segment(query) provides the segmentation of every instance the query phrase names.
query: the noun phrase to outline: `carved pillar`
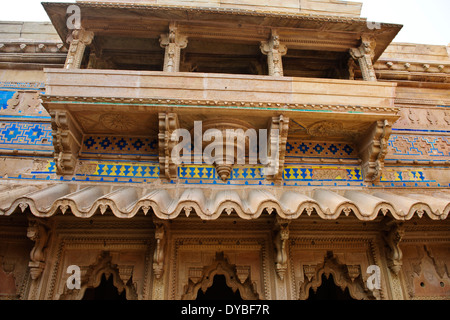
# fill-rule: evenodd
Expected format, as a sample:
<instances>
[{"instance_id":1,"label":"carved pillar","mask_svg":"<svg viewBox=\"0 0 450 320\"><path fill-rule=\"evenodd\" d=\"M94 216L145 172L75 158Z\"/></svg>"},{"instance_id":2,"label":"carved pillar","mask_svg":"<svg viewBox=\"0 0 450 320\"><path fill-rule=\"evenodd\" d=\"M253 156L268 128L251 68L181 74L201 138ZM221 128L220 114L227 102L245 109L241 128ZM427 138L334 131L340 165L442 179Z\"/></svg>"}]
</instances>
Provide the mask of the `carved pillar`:
<instances>
[{"instance_id":1,"label":"carved pillar","mask_svg":"<svg viewBox=\"0 0 450 320\"><path fill-rule=\"evenodd\" d=\"M154 277L152 283L152 300L164 300L165 296L165 289L167 285L163 276L164 274L165 262L167 258L166 249L167 238L168 228L168 224L164 221L158 220L154 221L155 227L155 244L153 256L153 271Z\"/></svg>"},{"instance_id":2,"label":"carved pillar","mask_svg":"<svg viewBox=\"0 0 450 320\"><path fill-rule=\"evenodd\" d=\"M287 52L287 47L280 43L278 33L273 29L270 40L261 42L260 49L263 54L267 55L268 62L269 76L282 77L283 75L283 69L282 58Z\"/></svg>"},{"instance_id":3,"label":"carved pillar","mask_svg":"<svg viewBox=\"0 0 450 320\"><path fill-rule=\"evenodd\" d=\"M169 27L169 34L162 34L160 37L160 43L161 47L165 48L164 68L163 69L164 72L179 72L180 62L181 50L187 47L188 42L187 37L179 34L176 23L171 23Z\"/></svg>"},{"instance_id":4,"label":"carved pillar","mask_svg":"<svg viewBox=\"0 0 450 320\"><path fill-rule=\"evenodd\" d=\"M55 148L54 157L56 168L56 173L59 175L68 175L74 173L76 162L80 148L82 139L82 133L78 126L75 124L68 111L62 110L50 110L53 140L54 150Z\"/></svg>"},{"instance_id":5,"label":"carved pillar","mask_svg":"<svg viewBox=\"0 0 450 320\"><path fill-rule=\"evenodd\" d=\"M274 227L274 237L273 242L274 240L275 256L275 266L277 274L282 281L284 280L287 268L288 260L287 242L289 239L289 227L290 221L280 218L277 216Z\"/></svg>"},{"instance_id":6,"label":"carved pillar","mask_svg":"<svg viewBox=\"0 0 450 320\"><path fill-rule=\"evenodd\" d=\"M166 237L166 225L162 222L156 222L155 238L156 242L153 259L153 271L156 278L160 279L164 272L165 249Z\"/></svg>"},{"instance_id":7,"label":"carved pillar","mask_svg":"<svg viewBox=\"0 0 450 320\"><path fill-rule=\"evenodd\" d=\"M376 44L375 40L373 38L364 35L361 39L361 43L360 47L350 49L350 54L353 59L358 61L362 74L363 79L366 81L377 81L375 71L373 65L373 60L375 52L374 51Z\"/></svg>"},{"instance_id":8,"label":"carved pillar","mask_svg":"<svg viewBox=\"0 0 450 320\"><path fill-rule=\"evenodd\" d=\"M401 250L399 244L403 237L405 232L404 228L403 223L397 221L391 218L386 218L383 222L383 238L388 246L389 247L389 251L387 255L388 266L394 274L398 275L400 270L402 266L402 261L403 255Z\"/></svg>"},{"instance_id":9,"label":"carved pillar","mask_svg":"<svg viewBox=\"0 0 450 320\"><path fill-rule=\"evenodd\" d=\"M72 32L72 38L70 43L70 47L68 52L65 64L65 69L79 69L83 58L86 47L91 44L94 37L94 33L90 31L87 31L83 29L77 29Z\"/></svg>"},{"instance_id":10,"label":"carved pillar","mask_svg":"<svg viewBox=\"0 0 450 320\"><path fill-rule=\"evenodd\" d=\"M359 156L362 161L361 166L365 182L377 182L377 179L381 176L381 172L384 166L384 161L388 148L388 143L392 128L391 122L385 121L377 121L370 130L367 136L360 141L359 146Z\"/></svg>"}]
</instances>

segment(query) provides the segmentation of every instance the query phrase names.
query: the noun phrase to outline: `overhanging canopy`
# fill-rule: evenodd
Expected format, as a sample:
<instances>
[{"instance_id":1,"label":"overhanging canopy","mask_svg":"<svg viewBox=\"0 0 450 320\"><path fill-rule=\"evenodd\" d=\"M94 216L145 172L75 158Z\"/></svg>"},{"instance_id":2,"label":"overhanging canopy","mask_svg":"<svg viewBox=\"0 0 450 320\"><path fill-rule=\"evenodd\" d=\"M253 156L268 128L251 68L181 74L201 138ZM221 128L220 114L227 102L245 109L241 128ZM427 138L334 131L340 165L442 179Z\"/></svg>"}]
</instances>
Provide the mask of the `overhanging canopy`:
<instances>
[{"instance_id":1,"label":"overhanging canopy","mask_svg":"<svg viewBox=\"0 0 450 320\"><path fill-rule=\"evenodd\" d=\"M294 220L305 214L310 215L315 213L324 219L336 219L341 215L354 214L359 220L368 221L375 220L379 214L385 215L389 213L397 220L408 220L417 214L420 218L424 213L434 220L446 220L450 210L450 193L440 192L432 195L416 194L399 194L383 191L368 192L357 190L331 191L327 189L314 189L302 192L298 188L286 189L276 187L268 189L255 188L235 189L221 189L169 187L162 186L147 188L128 186L116 187L93 185L79 185L68 183L60 183L43 186L35 184L21 185L0 185L0 215L8 216L19 210L25 211L28 207L32 214L38 217L49 217L63 213L72 212L76 217L89 218L96 214L102 214L110 210L117 218L131 218L140 213L153 213L160 219L174 219L181 214L188 215L195 212L202 220L216 220L223 214L237 213L240 218L248 220L256 219L262 215L274 213L285 219Z\"/></svg>"}]
</instances>

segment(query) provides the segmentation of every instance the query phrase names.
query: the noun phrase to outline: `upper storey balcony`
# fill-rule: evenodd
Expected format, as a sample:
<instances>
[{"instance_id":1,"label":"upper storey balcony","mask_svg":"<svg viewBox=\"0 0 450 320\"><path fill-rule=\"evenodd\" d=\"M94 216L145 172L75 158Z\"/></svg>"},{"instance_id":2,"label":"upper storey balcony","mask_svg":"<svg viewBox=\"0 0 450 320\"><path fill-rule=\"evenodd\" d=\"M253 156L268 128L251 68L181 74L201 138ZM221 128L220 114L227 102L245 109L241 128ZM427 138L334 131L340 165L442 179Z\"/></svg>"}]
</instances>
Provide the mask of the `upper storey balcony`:
<instances>
[{"instance_id":1,"label":"upper storey balcony","mask_svg":"<svg viewBox=\"0 0 450 320\"><path fill-rule=\"evenodd\" d=\"M45 2L44 6L61 38L67 40L68 54L64 69L46 69L46 93L43 97L44 105L51 115L54 129L55 159L59 174L71 174L79 155L81 142L85 134L111 134L148 136L159 140L161 172L170 178L170 170L163 172L168 134L176 128L192 129L195 120L211 123L227 123L253 129L270 128L274 126L285 127L285 134L299 139L332 139L351 141L358 146L363 169L367 181L374 180L381 166L392 123L398 119L397 110L394 106L395 84L376 81L373 65L398 32L402 26L381 24L375 28L364 19L349 17L337 17L292 13L273 13L257 11L168 6L78 2L81 9L81 29L68 31L66 23L68 4ZM301 130L288 130L290 122L303 125ZM363 79L354 80L355 69L359 69Z\"/></svg>"}]
</instances>

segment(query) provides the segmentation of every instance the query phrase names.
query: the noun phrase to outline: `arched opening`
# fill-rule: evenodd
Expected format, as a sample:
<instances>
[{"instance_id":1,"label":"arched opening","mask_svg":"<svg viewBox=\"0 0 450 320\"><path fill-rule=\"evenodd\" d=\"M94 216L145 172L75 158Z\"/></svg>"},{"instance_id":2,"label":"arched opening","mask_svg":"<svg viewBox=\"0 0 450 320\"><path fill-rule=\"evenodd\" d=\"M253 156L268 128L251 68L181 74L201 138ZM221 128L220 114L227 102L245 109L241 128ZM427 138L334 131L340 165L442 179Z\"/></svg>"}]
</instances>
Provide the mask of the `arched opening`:
<instances>
[{"instance_id":1,"label":"arched opening","mask_svg":"<svg viewBox=\"0 0 450 320\"><path fill-rule=\"evenodd\" d=\"M201 290L199 290L197 296L196 300L243 300L238 289L235 293L230 287L228 287L226 283L226 279L224 275L215 275L212 286L207 289L205 293Z\"/></svg>"},{"instance_id":2,"label":"arched opening","mask_svg":"<svg viewBox=\"0 0 450 320\"><path fill-rule=\"evenodd\" d=\"M344 290L335 284L334 279L331 273L328 278L323 273L322 278L322 284L317 289L315 293L311 287L310 289L309 296L308 300L312 301L327 300L355 300L351 297L348 287Z\"/></svg>"},{"instance_id":3,"label":"arched opening","mask_svg":"<svg viewBox=\"0 0 450 320\"><path fill-rule=\"evenodd\" d=\"M113 275L109 275L108 280L103 273L100 284L97 288L87 288L82 299L83 300L126 300L126 293L124 289L120 295L118 289L114 286Z\"/></svg>"}]
</instances>

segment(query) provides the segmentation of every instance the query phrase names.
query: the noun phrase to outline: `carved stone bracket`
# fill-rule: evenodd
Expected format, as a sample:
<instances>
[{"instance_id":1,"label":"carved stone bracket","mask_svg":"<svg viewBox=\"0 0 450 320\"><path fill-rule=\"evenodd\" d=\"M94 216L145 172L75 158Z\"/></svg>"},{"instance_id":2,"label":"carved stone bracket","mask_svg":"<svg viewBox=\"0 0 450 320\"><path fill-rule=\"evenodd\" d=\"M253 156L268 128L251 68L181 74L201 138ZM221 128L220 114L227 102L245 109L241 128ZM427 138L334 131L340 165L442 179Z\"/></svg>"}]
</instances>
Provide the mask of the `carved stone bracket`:
<instances>
[{"instance_id":1,"label":"carved stone bracket","mask_svg":"<svg viewBox=\"0 0 450 320\"><path fill-rule=\"evenodd\" d=\"M388 148L388 143L392 128L392 124L387 121L377 121L370 129L368 134L362 140L359 144L359 155L362 161L361 166L365 182L375 182L381 176L381 172L384 166L384 161Z\"/></svg>"},{"instance_id":2,"label":"carved stone bracket","mask_svg":"<svg viewBox=\"0 0 450 320\"><path fill-rule=\"evenodd\" d=\"M283 70L282 57L287 53L287 49L286 45L280 44L279 36L276 31L277 30L273 30L270 40L266 41L262 41L260 47L262 53L268 57L268 64L269 76L282 77L283 75Z\"/></svg>"},{"instance_id":3,"label":"carved stone bracket","mask_svg":"<svg viewBox=\"0 0 450 320\"><path fill-rule=\"evenodd\" d=\"M86 47L92 43L94 37L94 33L90 31L87 31L83 29L77 29L73 31L69 40L70 46L67 56L64 68L67 69L79 69L81 65L85 51Z\"/></svg>"},{"instance_id":4,"label":"carved stone bracket","mask_svg":"<svg viewBox=\"0 0 450 320\"><path fill-rule=\"evenodd\" d=\"M285 160L286 147L289 128L289 118L285 117L281 115L281 116L272 118L269 124L268 146L270 154L269 155L269 161L267 173L267 178L276 182L281 182L283 178L283 172ZM276 152L276 154L272 154L272 150Z\"/></svg>"},{"instance_id":5,"label":"carved stone bracket","mask_svg":"<svg viewBox=\"0 0 450 320\"><path fill-rule=\"evenodd\" d=\"M166 239L166 224L163 222L155 222L156 229L155 230L155 238L156 242L153 259L153 271L156 279L160 279L164 272L165 249Z\"/></svg>"},{"instance_id":6,"label":"carved stone bracket","mask_svg":"<svg viewBox=\"0 0 450 320\"><path fill-rule=\"evenodd\" d=\"M397 276L403 264L403 254L399 246L399 244L403 237L405 232L404 228L403 223L397 221L391 218L386 218L383 222L383 238L388 246L389 249L387 253L387 257L388 265L391 270Z\"/></svg>"},{"instance_id":7,"label":"carved stone bracket","mask_svg":"<svg viewBox=\"0 0 450 320\"><path fill-rule=\"evenodd\" d=\"M188 42L187 37L179 34L176 23L171 23L169 27L169 34L162 34L160 37L160 43L161 47L165 48L164 68L163 69L164 72L178 72L180 67L180 62L181 50L187 47Z\"/></svg>"},{"instance_id":8,"label":"carved stone bracket","mask_svg":"<svg viewBox=\"0 0 450 320\"><path fill-rule=\"evenodd\" d=\"M287 268L288 257L287 246L287 242L289 239L289 227L290 221L282 219L277 216L274 227L274 246L276 255L275 258L275 266L277 274L281 280L285 280L284 279Z\"/></svg>"},{"instance_id":9,"label":"carved stone bracket","mask_svg":"<svg viewBox=\"0 0 450 320\"><path fill-rule=\"evenodd\" d=\"M76 163L81 145L82 138L82 134L80 129L73 120L68 111L62 110L52 110L50 112L52 129L53 143L55 151L54 156L56 167L56 174L63 175L73 174L75 169Z\"/></svg>"},{"instance_id":10,"label":"carved stone bracket","mask_svg":"<svg viewBox=\"0 0 450 320\"><path fill-rule=\"evenodd\" d=\"M27 231L27 237L36 243L35 244L30 254L30 260L29 265L31 278L35 280L39 279L45 267L46 254L45 250L47 246L50 235L50 229L49 225L42 220L34 218L29 220L29 223Z\"/></svg>"},{"instance_id":11,"label":"carved stone bracket","mask_svg":"<svg viewBox=\"0 0 450 320\"><path fill-rule=\"evenodd\" d=\"M158 136L159 144L159 152L160 174L160 178L169 180L177 178L177 166L174 162L171 155L173 148L178 144L178 139L172 139L172 134L179 128L179 124L177 114L173 113L165 114L167 113L159 113L159 132Z\"/></svg>"},{"instance_id":12,"label":"carved stone bracket","mask_svg":"<svg viewBox=\"0 0 450 320\"><path fill-rule=\"evenodd\" d=\"M350 49L350 54L353 59L358 61L361 70L362 76L365 81L377 81L375 70L373 65L374 51L376 44L375 39L367 35L363 35L361 38L361 43L360 47Z\"/></svg>"}]
</instances>

